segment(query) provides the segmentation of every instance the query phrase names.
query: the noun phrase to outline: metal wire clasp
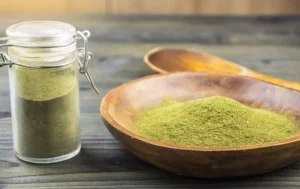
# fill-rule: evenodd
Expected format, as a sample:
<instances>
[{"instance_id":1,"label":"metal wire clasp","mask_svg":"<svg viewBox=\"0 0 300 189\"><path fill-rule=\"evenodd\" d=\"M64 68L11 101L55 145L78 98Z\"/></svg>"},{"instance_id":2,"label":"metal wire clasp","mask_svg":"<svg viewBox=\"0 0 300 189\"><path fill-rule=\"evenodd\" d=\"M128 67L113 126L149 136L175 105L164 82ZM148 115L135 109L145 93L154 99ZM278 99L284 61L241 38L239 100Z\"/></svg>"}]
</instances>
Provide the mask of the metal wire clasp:
<instances>
[{"instance_id":1,"label":"metal wire clasp","mask_svg":"<svg viewBox=\"0 0 300 189\"><path fill-rule=\"evenodd\" d=\"M7 66L11 67L13 64L13 63L7 54L3 52L0 52L0 67Z\"/></svg>"},{"instance_id":2,"label":"metal wire clasp","mask_svg":"<svg viewBox=\"0 0 300 189\"><path fill-rule=\"evenodd\" d=\"M4 52L0 52L0 67L7 66L11 67L13 63L12 62L8 55ZM2 37L4 38L0 38L0 41L5 41L9 39L6 37ZM0 48L2 47L0 43Z\"/></svg>"},{"instance_id":3,"label":"metal wire clasp","mask_svg":"<svg viewBox=\"0 0 300 189\"><path fill-rule=\"evenodd\" d=\"M78 48L78 53L79 71L80 73L85 75L86 78L89 82L94 90L98 95L100 94L91 77L88 71L89 62L92 58L93 56L91 52L88 52L88 42L87 38L90 36L90 32L86 30L82 32L78 31L77 30L77 34L76 38L79 39L83 39L83 48Z\"/></svg>"}]
</instances>

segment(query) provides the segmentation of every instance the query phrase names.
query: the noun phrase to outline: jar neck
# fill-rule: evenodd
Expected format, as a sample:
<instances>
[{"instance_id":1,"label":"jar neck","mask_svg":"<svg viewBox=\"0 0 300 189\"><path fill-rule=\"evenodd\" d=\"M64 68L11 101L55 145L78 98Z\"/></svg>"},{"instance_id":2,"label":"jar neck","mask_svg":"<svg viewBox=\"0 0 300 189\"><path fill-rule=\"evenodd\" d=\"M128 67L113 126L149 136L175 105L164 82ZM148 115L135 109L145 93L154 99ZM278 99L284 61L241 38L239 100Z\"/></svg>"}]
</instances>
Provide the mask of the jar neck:
<instances>
[{"instance_id":1,"label":"jar neck","mask_svg":"<svg viewBox=\"0 0 300 189\"><path fill-rule=\"evenodd\" d=\"M30 66L55 66L64 65L68 62L73 62L78 59L77 58L77 52L76 43L64 47L46 48L33 48L13 47L9 47L8 50L9 55L12 61L19 64Z\"/></svg>"}]
</instances>

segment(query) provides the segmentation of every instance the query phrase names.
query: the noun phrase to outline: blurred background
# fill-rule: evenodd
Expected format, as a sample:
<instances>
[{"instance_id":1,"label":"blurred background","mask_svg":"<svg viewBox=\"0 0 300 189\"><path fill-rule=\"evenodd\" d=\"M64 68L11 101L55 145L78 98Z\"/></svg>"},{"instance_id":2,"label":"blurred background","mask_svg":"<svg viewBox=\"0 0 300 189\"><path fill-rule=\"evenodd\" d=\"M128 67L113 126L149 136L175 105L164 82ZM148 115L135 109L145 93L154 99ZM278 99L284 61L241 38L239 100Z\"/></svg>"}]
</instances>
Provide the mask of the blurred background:
<instances>
[{"instance_id":1,"label":"blurred background","mask_svg":"<svg viewBox=\"0 0 300 189\"><path fill-rule=\"evenodd\" d=\"M283 15L300 14L300 0L1 0L0 12L15 13L40 13L38 12L47 13L90 13L113 14L149 14L172 15Z\"/></svg>"}]
</instances>

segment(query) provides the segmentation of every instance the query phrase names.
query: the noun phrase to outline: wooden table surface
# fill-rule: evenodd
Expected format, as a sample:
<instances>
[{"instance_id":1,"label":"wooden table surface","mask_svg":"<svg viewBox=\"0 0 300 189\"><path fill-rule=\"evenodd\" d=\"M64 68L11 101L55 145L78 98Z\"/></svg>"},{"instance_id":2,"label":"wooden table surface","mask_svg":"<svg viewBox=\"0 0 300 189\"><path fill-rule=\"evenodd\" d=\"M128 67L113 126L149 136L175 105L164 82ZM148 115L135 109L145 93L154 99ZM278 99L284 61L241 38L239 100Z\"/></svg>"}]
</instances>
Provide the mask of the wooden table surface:
<instances>
[{"instance_id":1,"label":"wooden table surface","mask_svg":"<svg viewBox=\"0 0 300 189\"><path fill-rule=\"evenodd\" d=\"M105 127L99 115L99 105L103 96L113 88L131 80L145 76L153 73L143 64L143 55L150 49L158 46L167 47L196 48L233 61L262 73L288 80L300 82L300 17L246 17L150 17L139 16L123 17L104 17L97 15L65 15L0 15L0 36L5 36L5 30L9 25L25 20L58 20L71 23L80 30L87 29L91 31L92 36L89 40L90 48L94 55L90 70L96 84L101 91L101 95L97 96L89 85L84 76L80 76L81 102L81 121L82 151L78 156L70 160L60 163L48 165L35 165L22 162L15 157L13 150L10 105L7 67L0 70L0 188L20 188L24 189L41 188L161 188L291 188L300 188L300 162L272 173L254 177L230 181L214 181L190 178L179 176L159 170L133 156L120 145L110 134Z\"/></svg>"}]
</instances>

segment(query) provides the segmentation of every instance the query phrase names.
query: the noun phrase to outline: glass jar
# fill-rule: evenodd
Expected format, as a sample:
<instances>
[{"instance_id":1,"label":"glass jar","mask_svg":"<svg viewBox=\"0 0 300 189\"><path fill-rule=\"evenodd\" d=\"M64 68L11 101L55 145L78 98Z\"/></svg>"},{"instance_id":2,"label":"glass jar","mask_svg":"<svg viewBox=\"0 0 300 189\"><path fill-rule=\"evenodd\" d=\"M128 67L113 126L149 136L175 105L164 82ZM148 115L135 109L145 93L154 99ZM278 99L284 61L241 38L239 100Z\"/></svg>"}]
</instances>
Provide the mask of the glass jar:
<instances>
[{"instance_id":1,"label":"glass jar","mask_svg":"<svg viewBox=\"0 0 300 189\"><path fill-rule=\"evenodd\" d=\"M88 62L91 58L91 53L87 52L87 39L89 36L89 31L81 32L77 32L73 26L65 23L49 21L39 21L35 22L24 22L10 26L6 31L8 42L0 47L8 46L8 56L5 52L0 54L2 59L0 66L9 65L9 71L10 93L12 118L14 150L17 157L22 160L34 163L52 163L62 161L73 157L79 153L81 146L80 142L79 119L80 110L79 103L78 69L82 73L84 73L96 91L97 91L87 71ZM80 38L84 40L84 48L77 49L75 41Z\"/></svg>"}]
</instances>

